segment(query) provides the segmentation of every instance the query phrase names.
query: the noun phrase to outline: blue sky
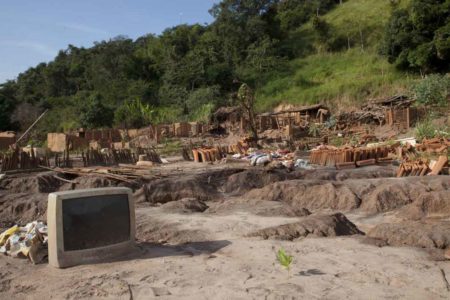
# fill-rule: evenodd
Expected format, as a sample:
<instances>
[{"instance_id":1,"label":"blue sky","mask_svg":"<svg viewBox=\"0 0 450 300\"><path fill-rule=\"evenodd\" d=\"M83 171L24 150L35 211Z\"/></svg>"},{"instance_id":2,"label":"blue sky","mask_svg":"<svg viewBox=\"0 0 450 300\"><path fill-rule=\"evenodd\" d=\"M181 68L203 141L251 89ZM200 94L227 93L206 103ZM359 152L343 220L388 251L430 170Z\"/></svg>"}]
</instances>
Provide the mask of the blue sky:
<instances>
[{"instance_id":1,"label":"blue sky","mask_svg":"<svg viewBox=\"0 0 450 300\"><path fill-rule=\"evenodd\" d=\"M10 79L16 78L19 73L41 62L47 62L53 59L60 49L65 49L69 43L76 46L91 47L94 41L106 40L119 35L125 35L133 39L148 33L161 33L165 28L170 27L183 23L210 23L212 19L208 12L209 8L220 0L70 0L0 0L0 83Z\"/></svg>"}]
</instances>

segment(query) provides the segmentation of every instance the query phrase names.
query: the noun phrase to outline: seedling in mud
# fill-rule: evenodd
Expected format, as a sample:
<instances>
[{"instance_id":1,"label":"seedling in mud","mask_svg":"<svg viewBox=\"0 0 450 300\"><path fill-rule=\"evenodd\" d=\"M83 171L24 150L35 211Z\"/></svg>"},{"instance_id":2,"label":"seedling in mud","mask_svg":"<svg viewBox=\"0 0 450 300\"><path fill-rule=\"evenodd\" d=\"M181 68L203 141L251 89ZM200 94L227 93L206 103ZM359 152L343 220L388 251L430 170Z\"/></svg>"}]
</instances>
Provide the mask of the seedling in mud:
<instances>
[{"instance_id":1,"label":"seedling in mud","mask_svg":"<svg viewBox=\"0 0 450 300\"><path fill-rule=\"evenodd\" d=\"M281 266L283 266L288 271L288 275L289 277L290 270L290 266L293 260L293 256L286 254L286 253L283 248L282 248L278 250L277 255L277 259Z\"/></svg>"}]
</instances>

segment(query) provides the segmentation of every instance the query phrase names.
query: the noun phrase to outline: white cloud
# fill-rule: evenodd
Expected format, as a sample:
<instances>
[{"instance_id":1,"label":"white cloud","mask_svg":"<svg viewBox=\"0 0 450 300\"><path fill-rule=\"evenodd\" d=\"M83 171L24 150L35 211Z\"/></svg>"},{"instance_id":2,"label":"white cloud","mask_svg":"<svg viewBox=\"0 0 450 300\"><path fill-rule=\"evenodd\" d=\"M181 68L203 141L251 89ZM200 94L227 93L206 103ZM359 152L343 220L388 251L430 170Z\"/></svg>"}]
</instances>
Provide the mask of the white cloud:
<instances>
[{"instance_id":1,"label":"white cloud","mask_svg":"<svg viewBox=\"0 0 450 300\"><path fill-rule=\"evenodd\" d=\"M21 41L15 40L8 40L4 41L0 41L0 46L25 48L39 53L44 55L53 57L54 56L58 53L58 50L51 47L42 43L37 42L33 41L29 41L25 40Z\"/></svg>"},{"instance_id":2,"label":"white cloud","mask_svg":"<svg viewBox=\"0 0 450 300\"><path fill-rule=\"evenodd\" d=\"M72 23L58 23L57 25L61 26L68 29L85 33L101 35L107 35L108 33L107 31L100 29L88 26L82 24Z\"/></svg>"}]
</instances>

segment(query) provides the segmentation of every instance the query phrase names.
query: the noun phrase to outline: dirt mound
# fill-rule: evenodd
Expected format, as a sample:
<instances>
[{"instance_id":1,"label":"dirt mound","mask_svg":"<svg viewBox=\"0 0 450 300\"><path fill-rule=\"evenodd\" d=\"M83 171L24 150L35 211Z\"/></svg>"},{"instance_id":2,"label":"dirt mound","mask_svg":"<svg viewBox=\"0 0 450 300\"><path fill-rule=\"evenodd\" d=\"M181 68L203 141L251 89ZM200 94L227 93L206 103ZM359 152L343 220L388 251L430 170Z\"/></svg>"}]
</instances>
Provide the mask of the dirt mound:
<instances>
[{"instance_id":1,"label":"dirt mound","mask_svg":"<svg viewBox=\"0 0 450 300\"><path fill-rule=\"evenodd\" d=\"M342 182L335 182L315 180L292 180L288 181L278 182L257 190L252 190L244 196L250 199L259 199L269 201L279 201L284 202L293 207L305 208L311 210L315 210L325 208L329 208L339 210L350 210L359 207L360 201L356 195Z\"/></svg>"},{"instance_id":2,"label":"dirt mound","mask_svg":"<svg viewBox=\"0 0 450 300\"><path fill-rule=\"evenodd\" d=\"M138 203L148 202L152 204L163 203L180 200L184 198L195 198L202 201L216 200L221 198L221 194L218 190L229 176L238 172L242 172L242 169L231 168L227 169L212 171L201 174L182 177L174 177L155 180L144 185L135 195L137 196L136 201Z\"/></svg>"},{"instance_id":3,"label":"dirt mound","mask_svg":"<svg viewBox=\"0 0 450 300\"><path fill-rule=\"evenodd\" d=\"M159 179L144 185L138 193L143 194L135 201L140 202L144 201L152 204L163 203L180 200L184 198L196 198L202 201L206 201L220 198L220 195L215 187L206 181L203 181L196 177L186 178L173 178Z\"/></svg>"},{"instance_id":4,"label":"dirt mound","mask_svg":"<svg viewBox=\"0 0 450 300\"><path fill-rule=\"evenodd\" d=\"M249 191L256 188L261 188L271 183L295 178L291 174L287 173L285 169L280 169L268 170L260 168L254 168L229 176L223 188L225 193L229 193L233 195L239 195Z\"/></svg>"},{"instance_id":5,"label":"dirt mound","mask_svg":"<svg viewBox=\"0 0 450 300\"><path fill-rule=\"evenodd\" d=\"M207 208L208 210L208 205L207 205L202 201L195 198L187 198L167 203L162 205L161 208L162 210L173 213L183 213L204 212Z\"/></svg>"},{"instance_id":6,"label":"dirt mound","mask_svg":"<svg viewBox=\"0 0 450 300\"><path fill-rule=\"evenodd\" d=\"M332 215L322 215L318 216L314 215L306 217L298 222L278 226L259 230L249 235L250 236L256 236L261 237L264 239L272 239L291 240L312 235L318 237L327 237L360 234L364 234L360 230L341 213L337 213Z\"/></svg>"},{"instance_id":7,"label":"dirt mound","mask_svg":"<svg viewBox=\"0 0 450 300\"><path fill-rule=\"evenodd\" d=\"M92 175L80 176L69 175L52 172L47 172L43 173L30 174L19 176L8 176L0 181L0 190L6 190L10 193L50 193L60 191L73 190L73 184L65 182L56 177L76 182L75 189L102 188L100 187L131 186L118 181L109 179L101 176Z\"/></svg>"},{"instance_id":8,"label":"dirt mound","mask_svg":"<svg viewBox=\"0 0 450 300\"><path fill-rule=\"evenodd\" d=\"M442 176L426 177L392 178L367 180L364 182L352 181L348 181L349 186L362 201L360 209L369 213L373 213L391 211L405 206L437 192L448 192L449 187L448 182L448 177Z\"/></svg>"},{"instance_id":9,"label":"dirt mound","mask_svg":"<svg viewBox=\"0 0 450 300\"><path fill-rule=\"evenodd\" d=\"M368 237L385 241L388 245L395 246L412 246L426 248L432 248L445 249L450 246L450 223L449 221L434 223L416 222L410 221L406 221L401 223L386 223L377 225L367 233Z\"/></svg>"},{"instance_id":10,"label":"dirt mound","mask_svg":"<svg viewBox=\"0 0 450 300\"><path fill-rule=\"evenodd\" d=\"M329 209L348 211L358 208L367 213L374 213L390 211L399 208L403 207L416 201L428 197L432 194L446 196L449 191L448 177L444 176L432 176L421 178L399 178L355 179L340 181L308 180L291 180L273 183L261 189L255 189L246 194L245 197L251 199L258 199L268 201L279 201L287 203L293 207L303 207L310 210ZM447 206L444 202L440 206Z\"/></svg>"},{"instance_id":11,"label":"dirt mound","mask_svg":"<svg viewBox=\"0 0 450 300\"><path fill-rule=\"evenodd\" d=\"M308 170L300 169L290 172L285 168L278 169L274 168L270 169L266 168L253 168L230 176L224 186L224 191L233 195L240 195L253 189L260 188L273 183L282 181L299 179L306 180L317 180L340 181L351 179L374 178L395 177L395 170L391 167L372 166L365 168L346 170L324 169L314 169Z\"/></svg>"},{"instance_id":12,"label":"dirt mound","mask_svg":"<svg viewBox=\"0 0 450 300\"><path fill-rule=\"evenodd\" d=\"M349 179L362 179L395 177L396 173L396 169L390 166L371 166L363 168L342 170L330 169L314 169L308 170L298 169L294 171L292 175L295 179L318 180L322 180L343 181Z\"/></svg>"},{"instance_id":13,"label":"dirt mound","mask_svg":"<svg viewBox=\"0 0 450 300\"><path fill-rule=\"evenodd\" d=\"M17 224L24 225L35 220L46 221L47 199L47 194L35 193L31 194L27 193L4 193L0 195L0 219L2 223L11 225L12 224Z\"/></svg>"},{"instance_id":14,"label":"dirt mound","mask_svg":"<svg viewBox=\"0 0 450 300\"><path fill-rule=\"evenodd\" d=\"M408 220L418 220L427 217L446 217L450 216L450 190L441 191L435 192L432 191L420 197L414 202L406 206L400 210L397 214L398 217Z\"/></svg>"},{"instance_id":15,"label":"dirt mound","mask_svg":"<svg viewBox=\"0 0 450 300\"><path fill-rule=\"evenodd\" d=\"M269 217L274 216L298 217L305 217L311 215L311 212L305 208L297 208L287 205L279 205L281 206L273 207L260 207L256 213L257 215L261 216L265 216Z\"/></svg>"},{"instance_id":16,"label":"dirt mound","mask_svg":"<svg viewBox=\"0 0 450 300\"><path fill-rule=\"evenodd\" d=\"M33 176L14 176L10 177L8 176L0 181L0 189L8 190L10 194L11 193L49 193L57 191L62 184L62 182L53 176L57 173L49 172L43 173L37 173Z\"/></svg>"},{"instance_id":17,"label":"dirt mound","mask_svg":"<svg viewBox=\"0 0 450 300\"><path fill-rule=\"evenodd\" d=\"M72 179L74 181L78 183L75 185L75 189L87 189L94 188L111 187L124 186L124 184L118 181L109 179L104 177L92 175L86 175L88 176L83 176ZM63 191L66 190L71 190L73 185L69 183L65 183L59 190Z\"/></svg>"}]
</instances>

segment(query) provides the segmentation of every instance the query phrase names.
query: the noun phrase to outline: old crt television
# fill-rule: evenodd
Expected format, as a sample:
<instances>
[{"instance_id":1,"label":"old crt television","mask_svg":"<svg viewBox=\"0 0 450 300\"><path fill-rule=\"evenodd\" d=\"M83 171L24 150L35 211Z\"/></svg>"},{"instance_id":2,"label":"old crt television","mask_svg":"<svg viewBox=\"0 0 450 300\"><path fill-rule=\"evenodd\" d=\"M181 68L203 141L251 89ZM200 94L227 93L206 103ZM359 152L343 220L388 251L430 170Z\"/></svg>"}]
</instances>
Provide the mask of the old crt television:
<instances>
[{"instance_id":1,"label":"old crt television","mask_svg":"<svg viewBox=\"0 0 450 300\"><path fill-rule=\"evenodd\" d=\"M51 193L48 197L47 222L48 226L48 250L49 264L56 267L61 268L82 264L99 262L123 255L132 250L135 242L135 219L134 204L132 198L132 193L129 188L101 188Z\"/></svg>"}]
</instances>

